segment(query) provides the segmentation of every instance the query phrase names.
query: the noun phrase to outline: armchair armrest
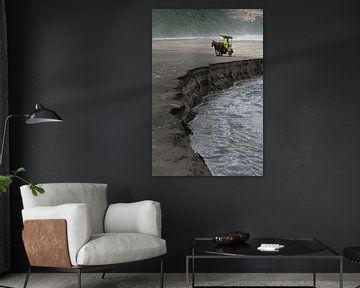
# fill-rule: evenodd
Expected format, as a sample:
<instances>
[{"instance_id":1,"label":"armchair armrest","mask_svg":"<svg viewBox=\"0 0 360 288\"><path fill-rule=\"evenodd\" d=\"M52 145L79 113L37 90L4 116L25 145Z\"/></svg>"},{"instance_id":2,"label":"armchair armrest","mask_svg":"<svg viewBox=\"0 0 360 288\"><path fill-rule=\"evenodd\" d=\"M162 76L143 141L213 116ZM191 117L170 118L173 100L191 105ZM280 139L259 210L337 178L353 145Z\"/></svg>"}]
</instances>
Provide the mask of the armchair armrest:
<instances>
[{"instance_id":1,"label":"armchair armrest","mask_svg":"<svg viewBox=\"0 0 360 288\"><path fill-rule=\"evenodd\" d=\"M88 205L84 204L63 204L65 205L35 207L22 210L23 221L31 220L62 219L66 221L66 229L69 254L72 266L77 266L76 257L79 250L89 240L91 233L91 225L89 209ZM33 241L38 241L41 239L40 235L35 235ZM49 245L49 243L45 243L43 244Z\"/></svg>"},{"instance_id":2,"label":"armchair armrest","mask_svg":"<svg viewBox=\"0 0 360 288\"><path fill-rule=\"evenodd\" d=\"M125 203L113 204L109 205L108 209L106 213L105 218L104 228L106 233L119 233L123 232L132 233L140 233L153 235L161 238L161 210L160 203L153 201L147 200L143 201L131 203Z\"/></svg>"}]
</instances>

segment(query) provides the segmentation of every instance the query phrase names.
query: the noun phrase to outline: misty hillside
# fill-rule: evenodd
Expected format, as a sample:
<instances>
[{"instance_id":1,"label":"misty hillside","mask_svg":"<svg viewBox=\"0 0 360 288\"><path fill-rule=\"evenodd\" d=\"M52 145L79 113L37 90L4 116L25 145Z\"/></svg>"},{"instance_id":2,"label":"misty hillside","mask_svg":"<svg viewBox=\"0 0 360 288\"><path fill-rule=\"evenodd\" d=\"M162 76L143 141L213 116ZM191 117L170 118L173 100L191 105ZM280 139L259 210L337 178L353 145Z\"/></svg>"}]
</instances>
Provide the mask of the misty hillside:
<instances>
[{"instance_id":1,"label":"misty hillside","mask_svg":"<svg viewBox=\"0 0 360 288\"><path fill-rule=\"evenodd\" d=\"M263 25L262 10L253 10L215 9L153 9L152 14L152 37L168 37L191 36L211 36L221 34L237 35L242 34L262 34L263 30ZM252 17L244 17L244 15L249 15Z\"/></svg>"}]
</instances>

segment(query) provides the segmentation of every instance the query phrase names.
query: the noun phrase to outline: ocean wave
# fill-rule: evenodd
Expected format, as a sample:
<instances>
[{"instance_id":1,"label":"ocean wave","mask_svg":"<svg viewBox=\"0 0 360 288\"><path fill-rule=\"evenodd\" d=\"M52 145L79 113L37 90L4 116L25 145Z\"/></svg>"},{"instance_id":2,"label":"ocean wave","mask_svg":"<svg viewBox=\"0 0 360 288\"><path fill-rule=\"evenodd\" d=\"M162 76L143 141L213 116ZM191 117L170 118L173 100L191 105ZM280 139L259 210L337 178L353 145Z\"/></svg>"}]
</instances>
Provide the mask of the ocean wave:
<instances>
[{"instance_id":1,"label":"ocean wave","mask_svg":"<svg viewBox=\"0 0 360 288\"><path fill-rule=\"evenodd\" d=\"M212 93L205 97L203 102L196 107L197 115L194 120L189 123L194 135L190 136L192 148L202 156L213 176L263 176L263 170L263 76L246 80L228 89L216 93Z\"/></svg>"},{"instance_id":2,"label":"ocean wave","mask_svg":"<svg viewBox=\"0 0 360 288\"><path fill-rule=\"evenodd\" d=\"M233 37L234 41L263 41L263 34L248 34L244 35L237 35Z\"/></svg>"},{"instance_id":3,"label":"ocean wave","mask_svg":"<svg viewBox=\"0 0 360 288\"><path fill-rule=\"evenodd\" d=\"M214 36L191 36L171 37L153 37L152 40L200 40L216 40L220 39L220 35L216 35ZM244 35L237 35L233 36L234 41L263 41L263 35L261 34L246 34Z\"/></svg>"}]
</instances>

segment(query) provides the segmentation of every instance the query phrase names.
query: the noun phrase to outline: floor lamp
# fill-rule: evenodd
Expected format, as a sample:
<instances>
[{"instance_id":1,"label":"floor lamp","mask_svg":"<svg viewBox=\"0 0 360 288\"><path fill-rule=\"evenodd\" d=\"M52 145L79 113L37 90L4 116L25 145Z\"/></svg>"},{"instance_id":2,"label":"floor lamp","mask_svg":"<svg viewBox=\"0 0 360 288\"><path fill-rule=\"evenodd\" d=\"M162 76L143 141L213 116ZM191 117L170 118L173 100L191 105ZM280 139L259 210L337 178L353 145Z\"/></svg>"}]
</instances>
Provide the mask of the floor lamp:
<instances>
[{"instance_id":1,"label":"floor lamp","mask_svg":"<svg viewBox=\"0 0 360 288\"><path fill-rule=\"evenodd\" d=\"M6 136L8 123L11 118L17 118L21 117L26 118L25 124L35 124L51 122L61 122L63 121L61 117L56 113L50 109L44 108L44 106L40 104L36 104L35 106L35 110L29 114L11 115L7 116L5 120L4 127L0 157L0 167L2 166L2 162L3 158L4 148L6 140Z\"/></svg>"},{"instance_id":2,"label":"floor lamp","mask_svg":"<svg viewBox=\"0 0 360 288\"><path fill-rule=\"evenodd\" d=\"M40 104L36 104L35 106L35 110L29 114L11 115L7 116L5 120L3 134L2 143L0 153L0 169L2 166L3 156L5 143L6 143L7 128L9 120L13 118L17 118L21 117L26 118L25 123L28 124L35 124L51 122L51 123L62 122L63 120L58 114L51 110L46 108L42 105ZM0 287L9 288L13 288L8 286L4 286L0 284Z\"/></svg>"}]
</instances>

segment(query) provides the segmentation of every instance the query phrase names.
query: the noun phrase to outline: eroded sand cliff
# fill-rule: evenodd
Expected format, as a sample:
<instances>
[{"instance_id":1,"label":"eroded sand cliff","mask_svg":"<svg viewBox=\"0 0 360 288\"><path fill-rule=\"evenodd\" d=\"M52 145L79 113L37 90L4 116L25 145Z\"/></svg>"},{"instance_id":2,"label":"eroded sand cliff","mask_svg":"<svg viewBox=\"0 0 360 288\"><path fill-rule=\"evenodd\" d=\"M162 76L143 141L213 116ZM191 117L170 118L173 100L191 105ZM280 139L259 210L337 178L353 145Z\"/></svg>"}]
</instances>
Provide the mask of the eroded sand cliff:
<instances>
[{"instance_id":1,"label":"eroded sand cliff","mask_svg":"<svg viewBox=\"0 0 360 288\"><path fill-rule=\"evenodd\" d=\"M204 51L203 47L209 47L209 43L198 41L153 41L152 90L152 176L210 176L211 174L200 156L193 151L188 134L192 132L188 128L187 124L195 115L192 109L200 102L202 97L210 92L229 87L236 81L263 73L263 60L250 58L262 58L262 41L253 41L234 43L235 52L242 51L241 56L229 57L216 57L211 49Z\"/></svg>"}]
</instances>

